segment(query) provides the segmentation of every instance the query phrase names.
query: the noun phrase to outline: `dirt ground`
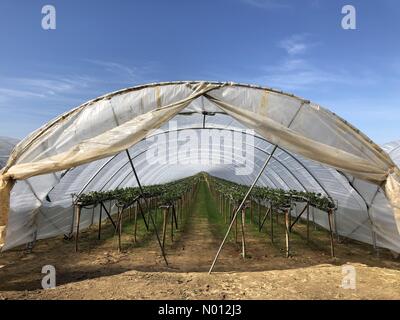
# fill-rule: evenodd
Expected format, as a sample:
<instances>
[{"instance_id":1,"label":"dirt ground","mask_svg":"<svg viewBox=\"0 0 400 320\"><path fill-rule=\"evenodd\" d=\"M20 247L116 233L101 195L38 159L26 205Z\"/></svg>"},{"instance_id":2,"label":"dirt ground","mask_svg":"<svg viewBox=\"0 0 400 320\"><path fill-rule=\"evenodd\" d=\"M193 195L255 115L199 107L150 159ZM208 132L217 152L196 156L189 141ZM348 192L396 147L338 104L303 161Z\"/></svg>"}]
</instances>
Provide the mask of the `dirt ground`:
<instances>
[{"instance_id":1,"label":"dirt ground","mask_svg":"<svg viewBox=\"0 0 400 320\"><path fill-rule=\"evenodd\" d=\"M291 238L292 254L290 258L285 258L283 226L275 225L275 240L273 245L267 233L269 225L260 234L255 225L247 221L246 228L247 258L242 259L240 243L235 244L232 236L223 250L213 273L208 275L209 268L227 227L219 214L215 212L215 204L205 184L202 184L193 205L175 237L174 243L167 237L166 251L169 267L164 264L155 236L140 229L138 243L133 245L132 231L133 225L129 221L125 222L122 253L117 252L117 241L109 224L104 227L102 240L97 240L97 231L95 227L82 233L79 253L74 253L74 241L59 238L38 241L32 253L25 253L22 248L0 254L0 299L231 299L400 299L400 261L393 258L389 253L381 250L379 259L370 246L355 242L335 243L336 259L330 257L329 237L326 231L312 229L310 244L306 245L304 224L297 225ZM41 288L42 266L51 264L56 268L57 288L45 290ZM341 287L343 278L342 267L345 263L352 265L356 272L356 289L345 289Z\"/></svg>"}]
</instances>

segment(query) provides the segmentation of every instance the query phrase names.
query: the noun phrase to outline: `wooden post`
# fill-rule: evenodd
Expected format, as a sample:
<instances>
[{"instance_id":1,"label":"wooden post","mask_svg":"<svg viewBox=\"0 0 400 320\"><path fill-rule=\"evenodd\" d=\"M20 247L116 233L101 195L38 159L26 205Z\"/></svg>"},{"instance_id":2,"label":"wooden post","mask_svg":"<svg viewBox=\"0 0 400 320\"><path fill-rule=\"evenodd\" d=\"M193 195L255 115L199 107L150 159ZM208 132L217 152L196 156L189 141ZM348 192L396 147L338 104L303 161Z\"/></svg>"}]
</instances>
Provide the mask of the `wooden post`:
<instances>
[{"instance_id":1,"label":"wooden post","mask_svg":"<svg viewBox=\"0 0 400 320\"><path fill-rule=\"evenodd\" d=\"M237 243L238 233L238 232L237 217L236 215L235 222L235 243Z\"/></svg>"},{"instance_id":2,"label":"wooden post","mask_svg":"<svg viewBox=\"0 0 400 320\"><path fill-rule=\"evenodd\" d=\"M260 202L257 202L258 206L258 226L260 230L261 218L261 206Z\"/></svg>"},{"instance_id":3,"label":"wooden post","mask_svg":"<svg viewBox=\"0 0 400 320\"><path fill-rule=\"evenodd\" d=\"M96 204L95 206L94 204L93 208L91 221L91 225L93 225L94 221L94 216Z\"/></svg>"},{"instance_id":4,"label":"wooden post","mask_svg":"<svg viewBox=\"0 0 400 320\"><path fill-rule=\"evenodd\" d=\"M166 232L167 224L167 218L169 209L166 207L164 207L163 210L163 233L162 246L164 249L165 245Z\"/></svg>"},{"instance_id":5,"label":"wooden post","mask_svg":"<svg viewBox=\"0 0 400 320\"><path fill-rule=\"evenodd\" d=\"M170 229L171 235L171 242L173 242L174 241L173 236L174 236L173 232L174 226L174 207L172 206L171 222L171 231Z\"/></svg>"},{"instance_id":6,"label":"wooden post","mask_svg":"<svg viewBox=\"0 0 400 320\"><path fill-rule=\"evenodd\" d=\"M221 215L224 216L225 212L225 195L222 195L222 210Z\"/></svg>"},{"instance_id":7,"label":"wooden post","mask_svg":"<svg viewBox=\"0 0 400 320\"><path fill-rule=\"evenodd\" d=\"M312 217L314 228L314 230L317 230L317 226L315 222L315 209L316 208L312 207Z\"/></svg>"},{"instance_id":8,"label":"wooden post","mask_svg":"<svg viewBox=\"0 0 400 320\"><path fill-rule=\"evenodd\" d=\"M75 242L75 252L78 252L78 248L79 232L80 223L81 211L81 207L80 205L76 205L76 225Z\"/></svg>"},{"instance_id":9,"label":"wooden post","mask_svg":"<svg viewBox=\"0 0 400 320\"><path fill-rule=\"evenodd\" d=\"M285 212L285 221L286 245L286 257L288 258L290 255L290 237L289 235L290 221L289 217L290 213L290 208L287 208Z\"/></svg>"},{"instance_id":10,"label":"wooden post","mask_svg":"<svg viewBox=\"0 0 400 320\"><path fill-rule=\"evenodd\" d=\"M151 210L151 206L150 205L146 205L146 209L147 207L147 221L150 221ZM147 200L145 198L144 197L144 199L145 205ZM149 230L149 228L146 229Z\"/></svg>"},{"instance_id":11,"label":"wooden post","mask_svg":"<svg viewBox=\"0 0 400 320\"><path fill-rule=\"evenodd\" d=\"M122 227L122 214L123 208L118 208L118 251L121 252L121 243Z\"/></svg>"},{"instance_id":12,"label":"wooden post","mask_svg":"<svg viewBox=\"0 0 400 320\"><path fill-rule=\"evenodd\" d=\"M309 209L309 202L307 202L307 243L309 243L309 212L310 214Z\"/></svg>"},{"instance_id":13,"label":"wooden post","mask_svg":"<svg viewBox=\"0 0 400 320\"><path fill-rule=\"evenodd\" d=\"M138 242L137 241L137 215L138 211L137 208L137 204L135 201L134 206L134 243Z\"/></svg>"},{"instance_id":14,"label":"wooden post","mask_svg":"<svg viewBox=\"0 0 400 320\"><path fill-rule=\"evenodd\" d=\"M274 243L273 225L273 208L271 204L270 209L270 213L269 211L270 217L270 228L271 238L271 242Z\"/></svg>"},{"instance_id":15,"label":"wooden post","mask_svg":"<svg viewBox=\"0 0 400 320\"><path fill-rule=\"evenodd\" d=\"M102 210L103 208L101 204L100 206L99 219L98 234L98 240L100 240L101 236L101 232L102 216Z\"/></svg>"},{"instance_id":16,"label":"wooden post","mask_svg":"<svg viewBox=\"0 0 400 320\"><path fill-rule=\"evenodd\" d=\"M330 239L331 253L331 257L333 258L335 257L334 248L334 237L332 227L332 222L333 214L332 209L329 209L328 213L328 217L330 233Z\"/></svg>"},{"instance_id":17,"label":"wooden post","mask_svg":"<svg viewBox=\"0 0 400 320\"><path fill-rule=\"evenodd\" d=\"M242 240L242 256L244 260L246 257L246 253L245 236L245 230L244 232L245 225L245 221L246 207L243 207L242 210L241 218L241 222Z\"/></svg>"},{"instance_id":18,"label":"wooden post","mask_svg":"<svg viewBox=\"0 0 400 320\"><path fill-rule=\"evenodd\" d=\"M179 201L179 210L180 222L182 225L183 217L183 211L182 198L180 198Z\"/></svg>"},{"instance_id":19,"label":"wooden post","mask_svg":"<svg viewBox=\"0 0 400 320\"><path fill-rule=\"evenodd\" d=\"M252 224L253 216L253 202L251 199L249 203L250 209L250 224Z\"/></svg>"},{"instance_id":20,"label":"wooden post","mask_svg":"<svg viewBox=\"0 0 400 320\"><path fill-rule=\"evenodd\" d=\"M154 217L155 225L157 225L157 221L158 209L158 200L156 197L155 202L155 207L154 211L155 211Z\"/></svg>"},{"instance_id":21,"label":"wooden post","mask_svg":"<svg viewBox=\"0 0 400 320\"><path fill-rule=\"evenodd\" d=\"M227 197L226 200L226 209L224 221L226 224L228 221L228 215L230 215L231 209L231 205L229 197Z\"/></svg>"},{"instance_id":22,"label":"wooden post","mask_svg":"<svg viewBox=\"0 0 400 320\"><path fill-rule=\"evenodd\" d=\"M186 192L185 197L185 211L187 215L190 214L189 201L189 192Z\"/></svg>"},{"instance_id":23,"label":"wooden post","mask_svg":"<svg viewBox=\"0 0 400 320\"><path fill-rule=\"evenodd\" d=\"M227 213L230 212L229 209L229 205L228 198L226 198L225 201L225 209L223 217L224 219L224 223L228 222L227 221Z\"/></svg>"}]
</instances>

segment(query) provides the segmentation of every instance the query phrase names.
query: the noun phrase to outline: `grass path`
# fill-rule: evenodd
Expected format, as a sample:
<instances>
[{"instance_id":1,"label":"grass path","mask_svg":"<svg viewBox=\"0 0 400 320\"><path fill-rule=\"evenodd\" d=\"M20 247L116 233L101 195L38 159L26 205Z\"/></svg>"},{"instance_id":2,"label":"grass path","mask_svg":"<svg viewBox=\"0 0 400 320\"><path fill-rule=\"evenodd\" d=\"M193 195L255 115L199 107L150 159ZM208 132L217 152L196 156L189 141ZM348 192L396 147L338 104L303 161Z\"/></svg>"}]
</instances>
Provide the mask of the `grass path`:
<instances>
[{"instance_id":1,"label":"grass path","mask_svg":"<svg viewBox=\"0 0 400 320\"><path fill-rule=\"evenodd\" d=\"M220 222L214 201L209 191L205 182L201 182L198 189L193 205L187 218L187 223L181 237L167 253L169 261L171 261L171 266L182 271L207 271L210 265L222 238L220 235L223 227Z\"/></svg>"}]
</instances>

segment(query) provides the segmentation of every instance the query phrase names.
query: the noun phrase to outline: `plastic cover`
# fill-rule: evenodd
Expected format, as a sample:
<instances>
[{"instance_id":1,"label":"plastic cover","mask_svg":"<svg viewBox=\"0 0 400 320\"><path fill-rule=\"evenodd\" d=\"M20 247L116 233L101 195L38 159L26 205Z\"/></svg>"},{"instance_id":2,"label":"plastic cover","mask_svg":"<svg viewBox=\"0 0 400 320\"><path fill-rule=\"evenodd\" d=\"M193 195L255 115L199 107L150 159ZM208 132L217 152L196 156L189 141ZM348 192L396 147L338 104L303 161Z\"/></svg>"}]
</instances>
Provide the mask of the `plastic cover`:
<instances>
[{"instance_id":1,"label":"plastic cover","mask_svg":"<svg viewBox=\"0 0 400 320\"><path fill-rule=\"evenodd\" d=\"M1 176L4 184L16 181L11 196L4 250L31 241L73 232L73 211L71 194L99 190L106 190L136 185L127 154L128 149L142 184L163 183L205 171L215 176L245 184L251 184L276 143L278 148L266 170L259 181L260 185L276 188L320 192L337 201L338 209L335 215L335 229L338 234L400 252L400 238L396 222L396 184L388 197L387 182L390 178L396 182L398 169L386 153L357 130L330 112L303 99L268 89L228 83L184 82L180 83L154 84L120 91L89 102L61 116L29 136L17 146ZM188 164L152 161L147 158L154 141L148 137L158 137L158 129L169 133L167 155L159 152L155 158L182 157L180 145L186 135L209 136L209 145L186 146L193 151L184 157ZM99 212L95 209L83 209L81 229L97 223ZM235 161L222 158L220 136L225 138L235 155ZM314 220L323 227L327 226L326 214L315 210L311 213ZM390 144L383 148L398 162L399 148ZM241 175L236 172L244 163L254 168L250 173ZM241 152L247 148L255 153L253 158L240 157ZM300 205L291 214L296 215L302 209Z\"/></svg>"}]
</instances>

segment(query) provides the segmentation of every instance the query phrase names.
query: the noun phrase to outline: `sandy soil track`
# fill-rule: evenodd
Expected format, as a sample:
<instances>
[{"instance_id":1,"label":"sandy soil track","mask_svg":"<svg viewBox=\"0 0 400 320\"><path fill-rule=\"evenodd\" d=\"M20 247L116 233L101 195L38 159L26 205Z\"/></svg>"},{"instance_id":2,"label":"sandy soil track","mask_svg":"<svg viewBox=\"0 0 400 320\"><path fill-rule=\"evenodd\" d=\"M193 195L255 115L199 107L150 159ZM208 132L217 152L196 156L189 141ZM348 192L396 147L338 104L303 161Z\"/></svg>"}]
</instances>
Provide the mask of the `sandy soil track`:
<instances>
[{"instance_id":1,"label":"sandy soil track","mask_svg":"<svg viewBox=\"0 0 400 320\"><path fill-rule=\"evenodd\" d=\"M216 224L214 201L204 184L200 189L193 207L174 243L168 243L166 250L170 265L166 267L161 256L154 235L135 246L126 245L122 254L116 251L116 239L111 236L99 242L95 240L96 230L88 230L83 233L80 252L75 254L73 243L60 238L39 241L32 254L27 254L20 250L2 253L0 257L0 299L339 299L400 299L400 262L393 259L388 253L382 252L379 260L368 246L353 242L336 245L337 258L332 260L329 255L328 239L324 231L312 232L313 241L310 246L306 245L303 236L305 226L299 225L293 238L293 257L286 259L282 249L283 238L277 230L277 241L272 245L264 233L260 234L251 224L246 225L246 234L248 258L243 260L240 254L240 245L230 241L224 249L213 274L207 275L208 270L222 237L220 229ZM41 267L47 264L55 265L57 272L57 288L49 290L41 290ZM357 273L356 290L341 288L342 278L342 265L348 263L354 266ZM127 244L132 243L128 225L123 241Z\"/></svg>"}]
</instances>

